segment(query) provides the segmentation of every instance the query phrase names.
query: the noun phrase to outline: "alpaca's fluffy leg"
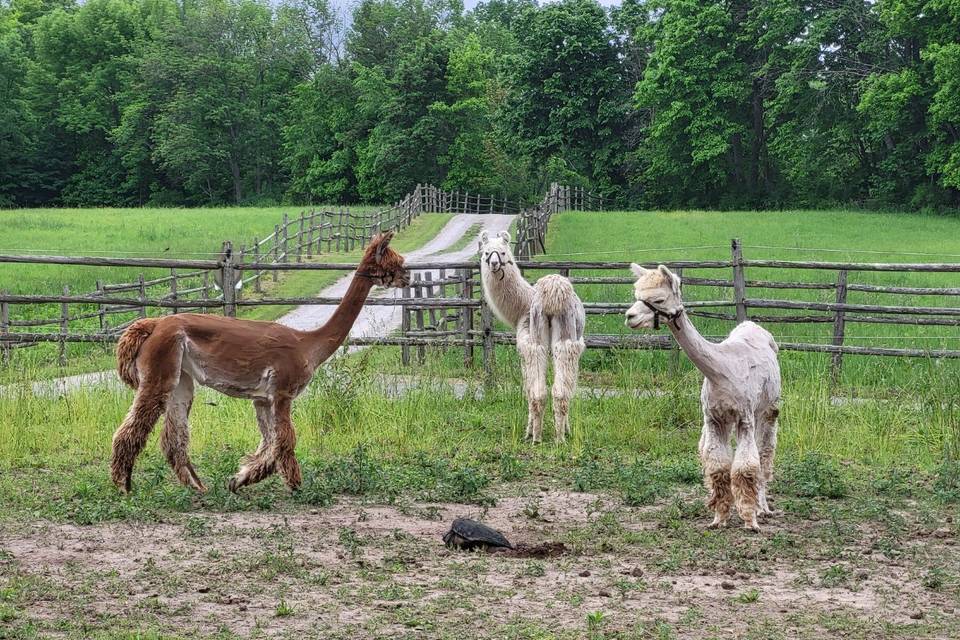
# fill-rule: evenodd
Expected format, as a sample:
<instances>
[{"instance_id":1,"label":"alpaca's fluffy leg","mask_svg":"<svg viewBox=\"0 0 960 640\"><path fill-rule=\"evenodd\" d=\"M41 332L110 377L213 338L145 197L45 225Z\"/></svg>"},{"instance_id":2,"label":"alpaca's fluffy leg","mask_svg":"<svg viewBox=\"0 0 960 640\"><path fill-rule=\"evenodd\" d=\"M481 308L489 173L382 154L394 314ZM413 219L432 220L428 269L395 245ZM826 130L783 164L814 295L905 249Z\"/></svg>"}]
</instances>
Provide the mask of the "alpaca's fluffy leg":
<instances>
[{"instance_id":1,"label":"alpaca's fluffy leg","mask_svg":"<svg viewBox=\"0 0 960 640\"><path fill-rule=\"evenodd\" d=\"M759 508L761 515L769 515L774 513L770 507L767 498L768 487L773 475L773 465L777 440L778 419L779 408L773 407L760 416L757 436L761 471L758 495Z\"/></svg>"},{"instance_id":2,"label":"alpaca's fluffy leg","mask_svg":"<svg viewBox=\"0 0 960 640\"><path fill-rule=\"evenodd\" d=\"M745 528L758 531L757 514L759 507L759 493L761 482L761 464L756 439L756 426L751 417L740 422L737 428L737 446L730 475L732 490L737 509Z\"/></svg>"},{"instance_id":3,"label":"alpaca's fluffy leg","mask_svg":"<svg viewBox=\"0 0 960 640\"><path fill-rule=\"evenodd\" d=\"M274 401L273 409L275 436L272 449L277 470L291 490L295 490L300 487L302 480L301 470L295 456L296 437L290 416L292 399L288 397L281 397Z\"/></svg>"},{"instance_id":4,"label":"alpaca's fluffy leg","mask_svg":"<svg viewBox=\"0 0 960 640\"><path fill-rule=\"evenodd\" d=\"M255 452L246 459L236 475L229 481L228 488L235 492L245 485L256 483L273 473L276 467L273 455L273 444L275 437L275 431L272 406L267 400L254 400L259 429L261 433L261 441Z\"/></svg>"},{"instance_id":5,"label":"alpaca's fluffy leg","mask_svg":"<svg viewBox=\"0 0 960 640\"><path fill-rule=\"evenodd\" d=\"M585 348L583 340L563 340L553 344L554 380L552 391L556 438L557 442L563 442L567 434L571 433L569 418L569 408L576 389L580 358Z\"/></svg>"},{"instance_id":6,"label":"alpaca's fluffy leg","mask_svg":"<svg viewBox=\"0 0 960 640\"><path fill-rule=\"evenodd\" d=\"M166 406L169 397L179 383L182 352L182 346L175 339L145 343L138 357L139 383L134 401L124 420L114 435L112 443L111 475L113 481L122 493L131 492L131 478L135 460L146 444L149 435Z\"/></svg>"},{"instance_id":7,"label":"alpaca's fluffy leg","mask_svg":"<svg viewBox=\"0 0 960 640\"><path fill-rule=\"evenodd\" d=\"M699 453L704 475L704 484L709 493L708 508L714 512L714 519L709 528L718 528L726 525L733 500L730 475L731 463L731 450L729 444L729 433L725 426L716 422L705 414L699 449Z\"/></svg>"},{"instance_id":8,"label":"alpaca's fluffy leg","mask_svg":"<svg viewBox=\"0 0 960 640\"><path fill-rule=\"evenodd\" d=\"M541 436L544 407L547 393L546 386L547 352L545 348L526 327L521 326L518 330L517 339L518 352L520 356L525 395L528 400L528 423L525 437L536 443L541 442Z\"/></svg>"},{"instance_id":9,"label":"alpaca's fluffy leg","mask_svg":"<svg viewBox=\"0 0 960 640\"><path fill-rule=\"evenodd\" d=\"M164 425L160 438L161 449L180 482L184 485L204 493L206 489L188 457L189 433L188 418L194 395L194 387L192 377L182 372L179 382L167 402Z\"/></svg>"}]
</instances>

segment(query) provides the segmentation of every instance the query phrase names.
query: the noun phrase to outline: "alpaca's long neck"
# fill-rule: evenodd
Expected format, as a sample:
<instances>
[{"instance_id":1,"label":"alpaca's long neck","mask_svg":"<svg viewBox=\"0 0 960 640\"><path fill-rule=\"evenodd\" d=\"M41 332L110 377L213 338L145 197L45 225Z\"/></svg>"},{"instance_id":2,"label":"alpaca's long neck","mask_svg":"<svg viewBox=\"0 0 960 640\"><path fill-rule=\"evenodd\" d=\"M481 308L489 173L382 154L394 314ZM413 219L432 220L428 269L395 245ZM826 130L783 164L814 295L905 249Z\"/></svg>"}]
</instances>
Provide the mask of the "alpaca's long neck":
<instances>
[{"instance_id":1,"label":"alpaca's long neck","mask_svg":"<svg viewBox=\"0 0 960 640\"><path fill-rule=\"evenodd\" d=\"M369 278L360 276L355 274L346 293L335 311L328 321L321 327L308 333L314 366L318 366L336 352L350 333L352 327L364 305L373 284Z\"/></svg>"},{"instance_id":2,"label":"alpaca's long neck","mask_svg":"<svg viewBox=\"0 0 960 640\"><path fill-rule=\"evenodd\" d=\"M679 345L694 364L711 382L722 382L726 377L722 358L716 345L702 336L684 311L676 320L668 322L668 326Z\"/></svg>"},{"instance_id":3,"label":"alpaca's long neck","mask_svg":"<svg viewBox=\"0 0 960 640\"><path fill-rule=\"evenodd\" d=\"M498 272L482 269L482 282L485 295L496 316L511 327L516 328L522 318L526 316L531 306L534 290L532 285L524 279L518 267L514 265L505 266Z\"/></svg>"}]
</instances>

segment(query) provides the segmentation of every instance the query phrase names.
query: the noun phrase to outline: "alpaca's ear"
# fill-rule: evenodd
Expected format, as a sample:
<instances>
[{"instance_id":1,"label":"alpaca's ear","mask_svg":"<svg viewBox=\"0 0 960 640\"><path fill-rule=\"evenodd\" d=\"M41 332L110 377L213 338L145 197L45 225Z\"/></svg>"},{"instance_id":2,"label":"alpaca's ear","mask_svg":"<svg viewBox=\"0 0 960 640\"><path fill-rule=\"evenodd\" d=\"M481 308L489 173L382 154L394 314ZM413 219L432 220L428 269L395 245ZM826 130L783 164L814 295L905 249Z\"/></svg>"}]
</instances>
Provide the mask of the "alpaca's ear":
<instances>
[{"instance_id":1,"label":"alpaca's ear","mask_svg":"<svg viewBox=\"0 0 960 640\"><path fill-rule=\"evenodd\" d=\"M479 241L481 245L486 244L489 240L489 235L488 231L484 230L480 233L479 240Z\"/></svg>"},{"instance_id":2,"label":"alpaca's ear","mask_svg":"<svg viewBox=\"0 0 960 640\"><path fill-rule=\"evenodd\" d=\"M631 271L634 275L634 276L638 278L643 277L647 272L648 270L636 263L632 263L630 266Z\"/></svg>"},{"instance_id":3,"label":"alpaca's ear","mask_svg":"<svg viewBox=\"0 0 960 640\"><path fill-rule=\"evenodd\" d=\"M510 233L507 231L502 231L497 234L497 237L503 240L508 244L510 243L511 239Z\"/></svg>"},{"instance_id":4,"label":"alpaca's ear","mask_svg":"<svg viewBox=\"0 0 960 640\"><path fill-rule=\"evenodd\" d=\"M375 260L379 263L382 258L384 253L395 234L395 231L390 230L380 235L379 242L375 254Z\"/></svg>"},{"instance_id":5,"label":"alpaca's ear","mask_svg":"<svg viewBox=\"0 0 960 640\"><path fill-rule=\"evenodd\" d=\"M681 281L679 277L668 269L665 265L661 264L658 267L659 272L665 276L669 278L673 292L679 295L680 291L680 283Z\"/></svg>"}]
</instances>

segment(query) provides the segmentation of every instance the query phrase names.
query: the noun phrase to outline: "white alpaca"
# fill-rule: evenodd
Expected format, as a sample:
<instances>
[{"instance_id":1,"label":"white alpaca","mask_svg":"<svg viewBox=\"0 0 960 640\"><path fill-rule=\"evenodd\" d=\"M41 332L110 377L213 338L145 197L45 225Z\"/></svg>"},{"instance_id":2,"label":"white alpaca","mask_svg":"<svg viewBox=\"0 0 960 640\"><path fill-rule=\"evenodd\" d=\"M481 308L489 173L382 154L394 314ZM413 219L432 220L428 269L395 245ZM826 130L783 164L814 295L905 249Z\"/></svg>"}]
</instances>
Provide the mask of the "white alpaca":
<instances>
[{"instance_id":1,"label":"white alpaca","mask_svg":"<svg viewBox=\"0 0 960 640\"><path fill-rule=\"evenodd\" d=\"M637 278L635 285L635 304L626 312L626 324L632 329L658 327L662 317L680 346L704 376L701 399L704 421L699 447L705 485L710 493L708 505L716 514L710 528L725 526L734 501L745 528L758 531L757 515L773 514L767 502L767 486L772 477L781 389L781 375L777 357L778 347L771 333L752 322L741 323L719 344L711 343L700 335L685 313L680 294L680 278L663 265L651 271L632 263L631 269ZM737 444L735 453L731 456L730 439L735 434Z\"/></svg>"},{"instance_id":2,"label":"white alpaca","mask_svg":"<svg viewBox=\"0 0 960 640\"><path fill-rule=\"evenodd\" d=\"M553 274L545 276L532 285L525 280L516 264L511 250L509 233L501 232L492 239L487 232L482 232L480 238L481 280L485 299L497 317L516 330L525 393L528 400L528 419L526 438L538 443L541 437L545 401L548 353L552 352L554 367L554 380L552 391L556 441L562 443L570 432L569 407L576 388L580 357L585 348L583 337L585 318L584 307L567 278Z\"/></svg>"}]
</instances>

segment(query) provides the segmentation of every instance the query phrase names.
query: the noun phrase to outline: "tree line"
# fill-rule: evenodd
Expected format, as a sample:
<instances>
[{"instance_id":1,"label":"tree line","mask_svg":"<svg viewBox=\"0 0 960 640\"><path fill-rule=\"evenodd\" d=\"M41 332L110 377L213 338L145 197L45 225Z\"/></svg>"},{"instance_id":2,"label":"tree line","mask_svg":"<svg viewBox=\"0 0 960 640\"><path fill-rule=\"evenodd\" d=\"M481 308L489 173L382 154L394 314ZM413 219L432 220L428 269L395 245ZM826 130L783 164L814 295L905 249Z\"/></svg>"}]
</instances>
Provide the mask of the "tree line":
<instances>
[{"instance_id":1,"label":"tree line","mask_svg":"<svg viewBox=\"0 0 960 640\"><path fill-rule=\"evenodd\" d=\"M540 5L533 0L489 0L466 12L460 0L360 0L346 17L321 0L0 0L0 206L111 206L394 201L418 182L515 198L535 197L552 181L589 188L626 207L755 208L847 204L943 209L960 206L960 2L952 0L630 0L606 9L593 0L566 0Z\"/></svg>"}]
</instances>

